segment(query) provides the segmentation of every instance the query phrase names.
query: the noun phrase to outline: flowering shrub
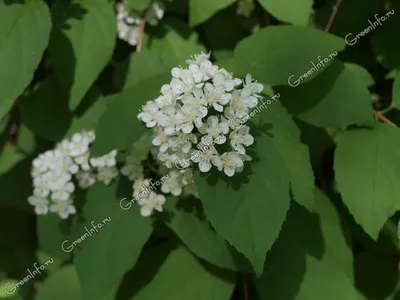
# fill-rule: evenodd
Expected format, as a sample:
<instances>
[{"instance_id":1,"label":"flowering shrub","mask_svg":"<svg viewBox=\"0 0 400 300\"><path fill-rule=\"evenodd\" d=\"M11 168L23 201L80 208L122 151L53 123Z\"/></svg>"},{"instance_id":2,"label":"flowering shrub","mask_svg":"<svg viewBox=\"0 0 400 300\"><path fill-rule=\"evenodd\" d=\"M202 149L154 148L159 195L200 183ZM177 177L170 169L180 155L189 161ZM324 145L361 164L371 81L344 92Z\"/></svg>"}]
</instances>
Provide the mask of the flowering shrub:
<instances>
[{"instance_id":1,"label":"flowering shrub","mask_svg":"<svg viewBox=\"0 0 400 300\"><path fill-rule=\"evenodd\" d=\"M187 299L210 300L351 300L355 299L396 300L400 294L398 280L399 268L400 126L400 49L396 34L400 31L399 1L322 0L4 0L0 2L0 241L0 297L15 300L120 300Z\"/></svg>"}]
</instances>

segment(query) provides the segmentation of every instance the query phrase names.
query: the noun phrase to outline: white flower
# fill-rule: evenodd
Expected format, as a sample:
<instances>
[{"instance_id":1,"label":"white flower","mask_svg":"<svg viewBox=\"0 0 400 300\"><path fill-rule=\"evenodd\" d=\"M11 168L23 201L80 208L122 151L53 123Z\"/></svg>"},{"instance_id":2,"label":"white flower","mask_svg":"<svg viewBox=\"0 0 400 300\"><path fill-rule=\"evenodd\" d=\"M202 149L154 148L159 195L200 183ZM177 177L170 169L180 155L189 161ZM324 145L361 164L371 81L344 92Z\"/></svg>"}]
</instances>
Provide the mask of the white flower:
<instances>
[{"instance_id":1,"label":"white flower","mask_svg":"<svg viewBox=\"0 0 400 300\"><path fill-rule=\"evenodd\" d=\"M214 139L216 139L216 144L221 144L225 143L226 139L225 136L221 136L224 134L227 134L229 130L229 126L228 121L227 123L225 119L222 119L222 122L219 122L218 117L214 116L210 116L207 120L207 121L203 126L199 128L199 132L203 134L206 134L205 138L209 138L210 137ZM219 140L215 138L220 137Z\"/></svg>"},{"instance_id":2,"label":"white flower","mask_svg":"<svg viewBox=\"0 0 400 300\"><path fill-rule=\"evenodd\" d=\"M249 134L250 128L247 126L243 126L236 130L231 132L229 136L230 140L230 143L234 150L235 150L240 154L244 154L246 153L244 145L245 146L249 146L253 144L254 142L254 137Z\"/></svg>"},{"instance_id":3,"label":"white flower","mask_svg":"<svg viewBox=\"0 0 400 300\"><path fill-rule=\"evenodd\" d=\"M169 146L170 135L166 134L162 129L157 127L154 131L154 137L152 141L152 144L155 146L159 147L159 151L161 152L165 152L168 150Z\"/></svg>"},{"instance_id":4,"label":"white flower","mask_svg":"<svg viewBox=\"0 0 400 300\"><path fill-rule=\"evenodd\" d=\"M211 53L211 52L207 54L204 53L196 54L190 59L185 61L189 64L195 64L200 65L205 61L209 60Z\"/></svg>"},{"instance_id":5,"label":"white flower","mask_svg":"<svg viewBox=\"0 0 400 300\"><path fill-rule=\"evenodd\" d=\"M224 172L227 176L232 177L237 169L241 168L244 164L238 153L234 152L227 152L223 154L222 154L220 163L217 166L220 171L223 170Z\"/></svg>"},{"instance_id":6,"label":"white flower","mask_svg":"<svg viewBox=\"0 0 400 300\"><path fill-rule=\"evenodd\" d=\"M68 183L60 188L60 189L52 193L51 198L53 200L60 200L64 201L69 199L71 193L73 193L75 189L75 185L71 182Z\"/></svg>"},{"instance_id":7,"label":"white flower","mask_svg":"<svg viewBox=\"0 0 400 300\"><path fill-rule=\"evenodd\" d=\"M183 124L183 116L181 111L177 110L173 107L169 106L163 108L163 112L161 116L158 118L159 122L164 128L164 132L169 135L180 130L182 128Z\"/></svg>"},{"instance_id":8,"label":"white flower","mask_svg":"<svg viewBox=\"0 0 400 300\"><path fill-rule=\"evenodd\" d=\"M207 106L208 102L206 98L206 96L203 92L201 88L194 87L191 94L188 94L183 97L182 98L182 102L186 111L190 110L195 109L199 111L199 116L203 117L207 115L208 111Z\"/></svg>"},{"instance_id":9,"label":"white flower","mask_svg":"<svg viewBox=\"0 0 400 300\"><path fill-rule=\"evenodd\" d=\"M234 78L225 70L221 69L219 73L218 73L214 76L213 81L214 86L222 89L225 91L231 91L237 86L243 83L240 79Z\"/></svg>"},{"instance_id":10,"label":"white flower","mask_svg":"<svg viewBox=\"0 0 400 300\"><path fill-rule=\"evenodd\" d=\"M147 217L151 215L154 209L155 210L161 212L163 211L162 204L163 206L166 201L165 196L154 193L156 192L151 192L147 197L142 198L138 200L138 203L141 207L140 211L142 216Z\"/></svg>"},{"instance_id":11,"label":"white flower","mask_svg":"<svg viewBox=\"0 0 400 300\"><path fill-rule=\"evenodd\" d=\"M89 153L86 153L82 155L74 158L74 162L78 165L79 165L81 169L85 171L89 171L91 168L91 166L89 164Z\"/></svg>"},{"instance_id":12,"label":"white flower","mask_svg":"<svg viewBox=\"0 0 400 300\"><path fill-rule=\"evenodd\" d=\"M212 165L213 164L217 166L220 165L220 159L217 151L213 146L211 147L207 145L206 145L199 147L203 151L197 150L193 153L191 157L193 162L198 163L200 171L203 172L207 172L211 169Z\"/></svg>"},{"instance_id":13,"label":"white flower","mask_svg":"<svg viewBox=\"0 0 400 300\"><path fill-rule=\"evenodd\" d=\"M90 164L94 167L100 167L98 168L107 167L114 167L116 164L116 160L117 150L114 149L109 153L103 156L96 158L91 158L90 160Z\"/></svg>"},{"instance_id":14,"label":"white flower","mask_svg":"<svg viewBox=\"0 0 400 300\"><path fill-rule=\"evenodd\" d=\"M70 200L66 200L68 201L58 201L53 203L50 207L50 211L54 213L56 213L63 219L69 218L68 217L68 216L76 213L76 208L72 205L72 201Z\"/></svg>"},{"instance_id":15,"label":"white flower","mask_svg":"<svg viewBox=\"0 0 400 300\"><path fill-rule=\"evenodd\" d=\"M162 115L162 113L156 103L152 102L153 101L149 101L142 107L142 112L138 114L138 119L146 123L146 126L150 128L154 127L157 123L158 118Z\"/></svg>"},{"instance_id":16,"label":"white flower","mask_svg":"<svg viewBox=\"0 0 400 300\"><path fill-rule=\"evenodd\" d=\"M98 169L97 179L107 185L109 185L113 179L117 177L118 176L118 172L117 168L113 167L104 167Z\"/></svg>"},{"instance_id":17,"label":"white flower","mask_svg":"<svg viewBox=\"0 0 400 300\"><path fill-rule=\"evenodd\" d=\"M175 161L178 159L178 155L177 154L173 154L165 153L159 152L161 153L158 153L157 157L167 168L171 168L175 165Z\"/></svg>"},{"instance_id":18,"label":"white flower","mask_svg":"<svg viewBox=\"0 0 400 300\"><path fill-rule=\"evenodd\" d=\"M169 173L169 177L166 181L162 182L161 191L164 193L170 193L175 196L179 196L182 192L183 182L182 184L183 175L178 171L174 170Z\"/></svg>"},{"instance_id":19,"label":"white flower","mask_svg":"<svg viewBox=\"0 0 400 300\"><path fill-rule=\"evenodd\" d=\"M95 183L96 179L95 174L89 171L81 171L77 173L76 177L78 181L78 186L83 189L85 189L89 187Z\"/></svg>"},{"instance_id":20,"label":"white flower","mask_svg":"<svg viewBox=\"0 0 400 300\"><path fill-rule=\"evenodd\" d=\"M210 83L206 83L204 89L205 94L207 98L209 105L212 105L214 109L220 112L224 111L223 110L223 106L221 105L225 105L228 104L232 97L232 95L230 94L225 93L225 91L220 87L215 87L211 84Z\"/></svg>"},{"instance_id":21,"label":"white flower","mask_svg":"<svg viewBox=\"0 0 400 300\"><path fill-rule=\"evenodd\" d=\"M38 215L45 215L48 213L49 209L49 202L46 198L40 197L34 195L29 197L28 196L28 201L31 205L35 206L35 213Z\"/></svg>"},{"instance_id":22,"label":"white flower","mask_svg":"<svg viewBox=\"0 0 400 300\"><path fill-rule=\"evenodd\" d=\"M195 135L193 134L187 134L179 132L174 135L170 137L170 141L169 143L173 151L187 153L189 152L191 148L193 143L197 143L197 139Z\"/></svg>"},{"instance_id":23,"label":"white flower","mask_svg":"<svg viewBox=\"0 0 400 300\"><path fill-rule=\"evenodd\" d=\"M73 157L76 157L85 154L89 149L90 140L89 136L82 134L76 133L72 136L72 140L69 146L69 155Z\"/></svg>"}]
</instances>

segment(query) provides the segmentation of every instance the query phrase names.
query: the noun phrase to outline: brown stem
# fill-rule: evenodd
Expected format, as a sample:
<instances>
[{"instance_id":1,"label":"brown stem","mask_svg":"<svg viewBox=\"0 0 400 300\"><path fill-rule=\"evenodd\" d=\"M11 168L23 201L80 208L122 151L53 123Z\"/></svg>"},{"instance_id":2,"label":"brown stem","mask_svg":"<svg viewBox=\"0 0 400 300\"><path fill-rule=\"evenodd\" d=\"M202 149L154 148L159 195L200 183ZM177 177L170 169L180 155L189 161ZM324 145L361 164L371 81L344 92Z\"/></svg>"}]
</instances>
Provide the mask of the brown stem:
<instances>
[{"instance_id":1,"label":"brown stem","mask_svg":"<svg viewBox=\"0 0 400 300\"><path fill-rule=\"evenodd\" d=\"M146 21L145 17L142 18L139 29L138 41L137 43L136 52L140 52L142 51L143 39L145 27Z\"/></svg>"},{"instance_id":2,"label":"brown stem","mask_svg":"<svg viewBox=\"0 0 400 300\"><path fill-rule=\"evenodd\" d=\"M391 121L385 117L380 113L374 110L373 109L373 114L374 114L376 118L384 122L385 123L389 124L395 127L399 127Z\"/></svg>"},{"instance_id":3,"label":"brown stem","mask_svg":"<svg viewBox=\"0 0 400 300\"><path fill-rule=\"evenodd\" d=\"M333 6L332 13L330 17L327 26L326 24L325 32L329 32L331 26L336 16L340 6L342 2L342 0L337 0L336 4Z\"/></svg>"}]
</instances>

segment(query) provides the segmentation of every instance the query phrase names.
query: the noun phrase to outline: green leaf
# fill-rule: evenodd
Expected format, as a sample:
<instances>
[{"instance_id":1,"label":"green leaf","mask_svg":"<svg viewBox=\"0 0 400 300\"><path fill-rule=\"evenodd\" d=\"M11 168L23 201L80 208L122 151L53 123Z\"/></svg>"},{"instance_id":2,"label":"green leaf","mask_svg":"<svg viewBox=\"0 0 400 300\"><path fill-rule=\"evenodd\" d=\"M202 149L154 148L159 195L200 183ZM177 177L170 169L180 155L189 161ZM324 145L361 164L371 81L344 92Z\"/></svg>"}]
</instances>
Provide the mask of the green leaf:
<instances>
[{"instance_id":1,"label":"green leaf","mask_svg":"<svg viewBox=\"0 0 400 300\"><path fill-rule=\"evenodd\" d=\"M279 103L273 103L269 104L270 98L262 101L267 104L254 121L260 125L268 126L268 123L272 128L268 132L276 148L278 149L289 172L289 178L295 201L312 211L314 208L314 176L311 164L309 151L307 146L301 143L300 137L301 133L294 122L291 117ZM260 108L255 111L262 110Z\"/></svg>"},{"instance_id":2,"label":"green leaf","mask_svg":"<svg viewBox=\"0 0 400 300\"><path fill-rule=\"evenodd\" d=\"M102 96L100 92L96 87L92 87L86 95L82 103L87 105L83 110L78 109L74 114L71 125L67 133L66 132L67 137L71 137L75 132L79 132L85 130L95 130L99 122L100 118L106 110L106 99Z\"/></svg>"},{"instance_id":3,"label":"green leaf","mask_svg":"<svg viewBox=\"0 0 400 300\"><path fill-rule=\"evenodd\" d=\"M241 255L220 236L213 230L207 219L205 219L203 212L197 210L197 202L193 203L192 201L198 200L194 198L190 200L192 205L196 207L188 208L180 207L180 204L175 197L169 197L167 201L168 206L172 207L173 216L167 224L177 235L188 248L199 257L219 267L234 271L247 270L249 266L246 260Z\"/></svg>"},{"instance_id":4,"label":"green leaf","mask_svg":"<svg viewBox=\"0 0 400 300\"><path fill-rule=\"evenodd\" d=\"M21 117L25 125L39 136L52 141L58 141L64 136L71 124L72 115L69 111L67 101L65 94L60 93L59 85L54 76L50 76L40 83L36 90L31 94L25 98L21 105Z\"/></svg>"},{"instance_id":5,"label":"green leaf","mask_svg":"<svg viewBox=\"0 0 400 300\"><path fill-rule=\"evenodd\" d=\"M33 213L33 207L28 203L27 199L32 192L32 179L30 174L32 158L31 157L27 157L18 151L17 147L8 145L2 150L0 157L0 191L1 189L0 200L1 203L6 203L16 208ZM18 182L18 188L16 188L16 182Z\"/></svg>"},{"instance_id":6,"label":"green leaf","mask_svg":"<svg viewBox=\"0 0 400 300\"><path fill-rule=\"evenodd\" d=\"M147 79L139 82L130 88L118 94L109 96L105 99L109 104L105 112L101 117L96 130L96 139L92 145L91 152L93 156L99 156L109 152L115 149L121 150L129 147L142 136L146 129L145 124L138 120L137 115L142 107L147 101L155 99L159 95L161 86L169 82L171 75L167 72Z\"/></svg>"},{"instance_id":7,"label":"green leaf","mask_svg":"<svg viewBox=\"0 0 400 300\"><path fill-rule=\"evenodd\" d=\"M236 1L234 0L189 0L189 22L192 27L204 22L220 10L224 9Z\"/></svg>"},{"instance_id":8,"label":"green leaf","mask_svg":"<svg viewBox=\"0 0 400 300\"><path fill-rule=\"evenodd\" d=\"M64 1L56 2L53 8L53 19L54 25L49 46L50 57L54 67L55 75L68 96L69 102L69 107L72 111L78 106L87 92L109 61L112 55L114 49L116 38L116 19L112 1L105 0L75 0L70 3Z\"/></svg>"},{"instance_id":9,"label":"green leaf","mask_svg":"<svg viewBox=\"0 0 400 300\"><path fill-rule=\"evenodd\" d=\"M393 88L391 107L393 107L400 108L400 71L397 71L397 72L394 79Z\"/></svg>"},{"instance_id":10,"label":"green leaf","mask_svg":"<svg viewBox=\"0 0 400 300\"><path fill-rule=\"evenodd\" d=\"M338 137L338 145L335 154L335 161L334 165L336 182L344 202L353 216L356 222L362 226L366 233L376 240L383 225L396 211L400 209L400 201L398 197L400 193L400 187L398 183L400 180L400 154L398 150L400 146L400 134L399 130L387 124L380 124L373 130L362 129L349 131Z\"/></svg>"},{"instance_id":11,"label":"green leaf","mask_svg":"<svg viewBox=\"0 0 400 300\"><path fill-rule=\"evenodd\" d=\"M140 52L135 52L130 55L126 60L116 65L116 71L114 77L114 82L115 86L119 89L128 89L134 85L141 81L165 72L170 71L170 65L166 59L168 59L157 51L151 50Z\"/></svg>"},{"instance_id":12,"label":"green leaf","mask_svg":"<svg viewBox=\"0 0 400 300\"><path fill-rule=\"evenodd\" d=\"M235 286L235 273L215 269L201 263L185 248L181 247L170 252L164 263L159 269L150 282L141 289L132 299L137 300L162 299L168 300L191 299L230 300Z\"/></svg>"},{"instance_id":13,"label":"green leaf","mask_svg":"<svg viewBox=\"0 0 400 300\"><path fill-rule=\"evenodd\" d=\"M23 3L6 3L1 0L0 7L0 64L1 68L0 73L0 120L7 113L18 96L20 96L31 81L35 71L41 60L44 51L47 46L51 28L51 20L48 8L44 1L38 0L34 0Z\"/></svg>"},{"instance_id":14,"label":"green leaf","mask_svg":"<svg viewBox=\"0 0 400 300\"><path fill-rule=\"evenodd\" d=\"M393 39L393 32L400 32L400 18L397 16L398 12L392 9L393 15L388 12L385 14L379 15L378 18L386 18L385 22L381 19L382 26L378 25L377 32L373 35L372 40L372 46L375 56L382 66L389 70L399 67L400 63L399 53L400 51L400 43L398 39ZM376 22L373 18L371 22ZM385 16L389 13L391 16Z\"/></svg>"},{"instance_id":15,"label":"green leaf","mask_svg":"<svg viewBox=\"0 0 400 300\"><path fill-rule=\"evenodd\" d=\"M254 150L253 161L250 166L241 173L236 173L235 177L227 179L225 175L217 171L211 176L207 178L196 173L196 183L199 195L204 207L205 215L217 232L250 260L257 275L261 275L267 251L271 248L279 233L286 216L290 201L289 192L289 180L285 164L270 138L265 135L256 137L257 144ZM218 179L216 175L221 175Z\"/></svg>"},{"instance_id":16,"label":"green leaf","mask_svg":"<svg viewBox=\"0 0 400 300\"><path fill-rule=\"evenodd\" d=\"M36 295L35 300L52 300L56 299L63 300L81 300L85 299L81 291L81 285L78 279L77 273L73 265L69 265L55 272L49 277L45 280L43 285Z\"/></svg>"},{"instance_id":17,"label":"green leaf","mask_svg":"<svg viewBox=\"0 0 400 300\"><path fill-rule=\"evenodd\" d=\"M296 25L301 25L307 26L310 17L312 12L313 0L282 0L278 1L270 0L260 0L261 5L270 13L276 18L282 21Z\"/></svg>"},{"instance_id":18,"label":"green leaf","mask_svg":"<svg viewBox=\"0 0 400 300\"><path fill-rule=\"evenodd\" d=\"M368 70L361 66L353 63L345 63L345 65L346 69L347 69L354 73L355 77L359 78L367 87L373 86L375 84L373 76L368 72Z\"/></svg>"},{"instance_id":19,"label":"green leaf","mask_svg":"<svg viewBox=\"0 0 400 300\"><path fill-rule=\"evenodd\" d=\"M355 276L357 288L365 295L366 299L388 299L396 300L399 296L391 298L387 298L391 295L398 285L398 259L395 257L381 255L380 253L368 252L362 252L357 255L355 261Z\"/></svg>"},{"instance_id":20,"label":"green leaf","mask_svg":"<svg viewBox=\"0 0 400 300\"><path fill-rule=\"evenodd\" d=\"M145 9L150 6L151 2L151 0L127 0L128 7L135 10L140 11L144 10Z\"/></svg>"},{"instance_id":21,"label":"green leaf","mask_svg":"<svg viewBox=\"0 0 400 300\"><path fill-rule=\"evenodd\" d=\"M145 218L140 215L138 205L134 204L130 210L123 210L120 206L120 198L116 195L118 182L115 182L109 186L98 183L91 187L88 192L84 210L85 221L78 229L75 236L78 238L86 236L77 247L72 246L75 250L75 263L79 278L82 284L82 289L86 299L113 299L124 274L134 266L141 252L142 248L150 236L152 231L152 222L150 218ZM67 249L73 243L72 239L63 246ZM94 226L103 225L95 231ZM131 191L129 187L130 192L126 196L131 195ZM98 272L102 270L105 272Z\"/></svg>"},{"instance_id":22,"label":"green leaf","mask_svg":"<svg viewBox=\"0 0 400 300\"><path fill-rule=\"evenodd\" d=\"M346 44L343 39L317 29L292 26L268 26L247 38L242 40L235 49L235 70L241 73L236 75L244 76L248 73L261 82L273 85L289 85L289 77L294 76L298 79L301 75L308 76L301 83L311 80L324 69L323 65L327 66L338 51L344 50ZM311 75L306 73L314 67L314 71L310 71ZM318 58L323 62L319 62Z\"/></svg>"},{"instance_id":23,"label":"green leaf","mask_svg":"<svg viewBox=\"0 0 400 300\"><path fill-rule=\"evenodd\" d=\"M52 257L56 257L63 260L67 260L71 257L70 253L66 252L62 250L61 246L65 239L67 238L68 234L67 228L65 227L66 223L56 214L49 214L44 216L40 216L37 221L37 231L38 241L40 249L41 249Z\"/></svg>"},{"instance_id":24,"label":"green leaf","mask_svg":"<svg viewBox=\"0 0 400 300\"><path fill-rule=\"evenodd\" d=\"M178 19L166 19L163 23L163 27L159 28L159 34L162 36L159 38L151 36L150 39L150 49L161 54L161 56L166 65L171 68L180 65L184 65L186 60L190 58L193 55L198 53L205 52L204 46L200 44L198 40L199 38L197 33L189 28L186 24Z\"/></svg>"},{"instance_id":25,"label":"green leaf","mask_svg":"<svg viewBox=\"0 0 400 300\"><path fill-rule=\"evenodd\" d=\"M369 126L373 126L375 122L373 118L371 106L370 95L368 89L362 81L357 79L356 75L340 61L336 61L330 66L323 73L313 80L294 88L290 87L282 87L277 89L281 95L283 104L291 114L298 116L302 120L316 126L325 127L341 128L348 125L355 124L360 124Z\"/></svg>"},{"instance_id":26,"label":"green leaf","mask_svg":"<svg viewBox=\"0 0 400 300\"><path fill-rule=\"evenodd\" d=\"M316 190L316 213L311 213L295 203L291 207L279 238L268 255L263 276L255 282L261 299L318 300L322 299L333 300L342 299L351 300L361 299L353 284L353 256L341 229L340 218L334 207L323 193Z\"/></svg>"}]
</instances>

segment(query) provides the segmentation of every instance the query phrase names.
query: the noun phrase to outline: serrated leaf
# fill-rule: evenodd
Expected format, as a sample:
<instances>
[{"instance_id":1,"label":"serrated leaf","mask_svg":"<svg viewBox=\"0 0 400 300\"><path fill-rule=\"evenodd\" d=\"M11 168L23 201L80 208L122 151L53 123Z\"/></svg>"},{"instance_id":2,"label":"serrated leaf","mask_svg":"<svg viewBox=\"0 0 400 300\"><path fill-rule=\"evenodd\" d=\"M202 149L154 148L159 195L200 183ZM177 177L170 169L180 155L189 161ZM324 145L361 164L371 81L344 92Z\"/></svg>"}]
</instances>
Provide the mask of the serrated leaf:
<instances>
[{"instance_id":1,"label":"serrated leaf","mask_svg":"<svg viewBox=\"0 0 400 300\"><path fill-rule=\"evenodd\" d=\"M257 32L239 43L235 50L235 69L240 76L244 77L248 72L258 81L272 85L289 85L288 79L293 75L297 78L306 73L313 68L315 70L304 79L301 83L309 81L322 71L323 67L318 58L320 58L327 67L337 52L345 48L345 44L344 40L328 33L312 28L308 28L283 25L285 26L270 26ZM324 59L329 60L325 64Z\"/></svg>"},{"instance_id":2,"label":"serrated leaf","mask_svg":"<svg viewBox=\"0 0 400 300\"><path fill-rule=\"evenodd\" d=\"M362 81L358 80L355 74L350 70L340 61L335 61L320 75L311 81L296 87L281 87L276 89L281 95L282 102L291 114L298 116L302 120L316 126L323 127L341 128L353 124L360 124L370 126L374 126L374 121L371 107L370 94L368 89Z\"/></svg>"},{"instance_id":3,"label":"serrated leaf","mask_svg":"<svg viewBox=\"0 0 400 300\"><path fill-rule=\"evenodd\" d=\"M279 238L268 255L264 273L260 279L256 280L256 285L261 299L290 299L297 300L344 299L348 300L361 299L354 286L352 277L353 271L353 259L352 252L348 245L341 229L340 219L337 212L326 196L317 189L316 194L316 213L311 213L295 203L291 207Z\"/></svg>"},{"instance_id":4,"label":"serrated leaf","mask_svg":"<svg viewBox=\"0 0 400 300\"><path fill-rule=\"evenodd\" d=\"M51 28L51 19L48 7L42 0L35 0L22 3L7 3L1 0L0 7L0 90L0 120L7 113L18 96L20 96L31 81L35 71L41 60L44 51L47 46Z\"/></svg>"},{"instance_id":5,"label":"serrated leaf","mask_svg":"<svg viewBox=\"0 0 400 300\"><path fill-rule=\"evenodd\" d=\"M182 247L171 251L163 264L159 269L150 282L139 291L132 299L137 300L160 299L170 300L189 299L230 300L235 284L235 273L218 270L204 265L197 260L189 251Z\"/></svg>"},{"instance_id":6,"label":"serrated leaf","mask_svg":"<svg viewBox=\"0 0 400 300\"><path fill-rule=\"evenodd\" d=\"M291 117L286 111L278 102L269 104L270 99L265 99L266 106L253 122L262 126L266 126L269 124L272 128L266 133L271 137L272 141L280 153L289 173L289 178L295 201L312 211L314 208L314 176L311 164L309 151L307 146L301 143L300 137L301 133L294 122Z\"/></svg>"},{"instance_id":7,"label":"serrated leaf","mask_svg":"<svg viewBox=\"0 0 400 300\"><path fill-rule=\"evenodd\" d=\"M81 285L79 281L75 267L73 265L69 265L62 268L55 272L45 280L43 285L36 295L35 300L52 300L56 299L63 300L81 300L85 299L81 291Z\"/></svg>"},{"instance_id":8,"label":"serrated leaf","mask_svg":"<svg viewBox=\"0 0 400 300\"><path fill-rule=\"evenodd\" d=\"M260 4L270 13L276 18L282 21L296 25L304 26L308 25L308 22L312 12L313 0L282 0L278 1L270 0L260 0Z\"/></svg>"},{"instance_id":9,"label":"serrated leaf","mask_svg":"<svg viewBox=\"0 0 400 300\"><path fill-rule=\"evenodd\" d=\"M203 212L198 210L193 207L190 210L183 207L179 207L179 203L176 198L171 197L167 199L167 203L173 213L173 215L167 224L177 235L188 248L195 254L201 258L219 267L235 271L247 270L249 266L246 260L231 246L220 236L213 230L207 219L205 219Z\"/></svg>"},{"instance_id":10,"label":"serrated leaf","mask_svg":"<svg viewBox=\"0 0 400 300\"><path fill-rule=\"evenodd\" d=\"M88 191L87 198L84 208L85 221L78 229L74 236L79 237L85 235L85 239L74 249L75 259L75 263L78 275L82 284L82 289L86 299L114 299L118 287L125 273L134 266L141 252L142 248L151 234L152 230L152 222L150 218L142 217L139 212L139 208L135 203L130 210L123 210L120 206L120 200L117 195L118 182L115 182L108 186L98 183L91 187ZM100 224L104 227L98 228L98 232L94 232L93 225ZM72 244L71 239L65 247ZM90 236L87 231L92 232ZM106 270L100 273L99 270Z\"/></svg>"},{"instance_id":11,"label":"serrated leaf","mask_svg":"<svg viewBox=\"0 0 400 300\"><path fill-rule=\"evenodd\" d=\"M189 20L192 27L204 22L220 10L224 9L236 1L234 0L189 0Z\"/></svg>"},{"instance_id":12,"label":"serrated leaf","mask_svg":"<svg viewBox=\"0 0 400 300\"><path fill-rule=\"evenodd\" d=\"M398 197L400 193L400 186L397 184L400 179L400 156L398 149L400 146L400 134L399 130L387 124L380 124L373 130L362 129L349 131L338 137L338 145L335 154L335 161L334 165L336 182L345 204L357 223L361 225L366 233L376 240L383 225L396 211L400 209L400 201Z\"/></svg>"},{"instance_id":13,"label":"serrated leaf","mask_svg":"<svg viewBox=\"0 0 400 300\"><path fill-rule=\"evenodd\" d=\"M145 103L150 100L154 100L160 93L161 86L169 82L171 75L167 72L147 79L139 82L128 89L120 93L106 97L106 101L108 101L108 106L105 113L101 117L96 130L96 139L92 145L91 152L93 156L98 156L103 155L115 149L121 150L127 148L140 138L146 130L145 124L138 120L137 116L140 110Z\"/></svg>"},{"instance_id":14,"label":"serrated leaf","mask_svg":"<svg viewBox=\"0 0 400 300\"><path fill-rule=\"evenodd\" d=\"M246 170L241 174L237 173L235 177L227 179L225 175L221 175L221 177L213 176L206 178L197 174L195 180L200 198L203 204L205 215L217 232L249 259L257 275L261 275L267 251L271 248L279 233L286 216L290 201L289 192L289 181L286 166L271 140L265 136L256 137L257 142L250 172Z\"/></svg>"},{"instance_id":15,"label":"serrated leaf","mask_svg":"<svg viewBox=\"0 0 400 300\"><path fill-rule=\"evenodd\" d=\"M116 19L112 1L106 0L75 0L70 3L64 1L56 3L52 9L54 26L49 46L49 50L52 63L54 67L55 75L68 96L69 109L73 110L78 107L87 92L109 61L112 55L114 49L116 38Z\"/></svg>"}]
</instances>

